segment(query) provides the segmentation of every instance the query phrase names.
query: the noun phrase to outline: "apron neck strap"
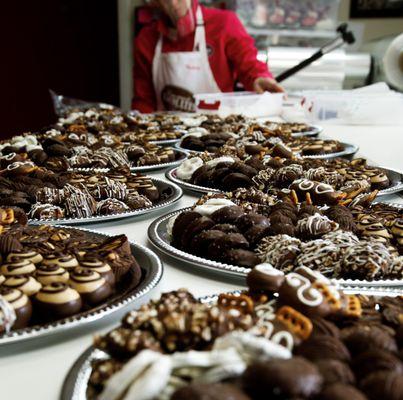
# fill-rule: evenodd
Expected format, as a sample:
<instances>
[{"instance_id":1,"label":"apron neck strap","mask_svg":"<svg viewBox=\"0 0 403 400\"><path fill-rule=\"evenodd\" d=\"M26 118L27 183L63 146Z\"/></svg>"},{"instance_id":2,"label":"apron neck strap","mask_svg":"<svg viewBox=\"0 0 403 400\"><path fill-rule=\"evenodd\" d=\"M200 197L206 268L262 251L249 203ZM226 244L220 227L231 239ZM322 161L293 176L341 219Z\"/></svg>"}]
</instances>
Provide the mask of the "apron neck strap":
<instances>
[{"instance_id":1,"label":"apron neck strap","mask_svg":"<svg viewBox=\"0 0 403 400\"><path fill-rule=\"evenodd\" d=\"M197 7L196 16L196 27L194 41L194 46L193 51L202 51L206 50L205 29L204 25L204 21L202 11L200 6Z\"/></svg>"}]
</instances>

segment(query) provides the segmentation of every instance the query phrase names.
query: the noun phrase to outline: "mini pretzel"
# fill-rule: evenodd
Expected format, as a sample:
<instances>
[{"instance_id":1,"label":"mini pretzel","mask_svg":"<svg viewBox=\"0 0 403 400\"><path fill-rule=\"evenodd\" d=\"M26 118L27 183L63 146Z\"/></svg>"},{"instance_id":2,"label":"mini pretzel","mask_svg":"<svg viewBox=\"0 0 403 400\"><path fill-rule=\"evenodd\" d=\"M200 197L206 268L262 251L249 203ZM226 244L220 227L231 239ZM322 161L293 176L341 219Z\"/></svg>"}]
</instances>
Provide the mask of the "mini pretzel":
<instances>
[{"instance_id":1,"label":"mini pretzel","mask_svg":"<svg viewBox=\"0 0 403 400\"><path fill-rule=\"evenodd\" d=\"M347 295L347 304L345 309L343 310L345 315L349 317L358 318L362 315L362 310L361 303L358 297L354 295Z\"/></svg>"},{"instance_id":2,"label":"mini pretzel","mask_svg":"<svg viewBox=\"0 0 403 400\"><path fill-rule=\"evenodd\" d=\"M244 294L237 295L225 294L221 294L218 299L218 305L224 308L229 310L231 309L235 309L244 313L252 313L254 309L254 303L252 299L248 296Z\"/></svg>"},{"instance_id":3,"label":"mini pretzel","mask_svg":"<svg viewBox=\"0 0 403 400\"><path fill-rule=\"evenodd\" d=\"M312 322L306 317L291 307L287 306L283 306L277 311L276 315L278 320L282 322L287 328L297 336L304 340L308 339L312 332L313 328Z\"/></svg>"},{"instance_id":4,"label":"mini pretzel","mask_svg":"<svg viewBox=\"0 0 403 400\"><path fill-rule=\"evenodd\" d=\"M311 196L309 192L307 192L305 198L306 196L306 200L305 201L307 205L311 205L313 204L312 201Z\"/></svg>"},{"instance_id":5,"label":"mini pretzel","mask_svg":"<svg viewBox=\"0 0 403 400\"><path fill-rule=\"evenodd\" d=\"M79 133L86 132L86 129L84 125L78 124L73 124L69 126L68 131L70 132Z\"/></svg>"},{"instance_id":6,"label":"mini pretzel","mask_svg":"<svg viewBox=\"0 0 403 400\"><path fill-rule=\"evenodd\" d=\"M299 200L297 194L295 190L291 190L290 195L291 200L294 204L298 204Z\"/></svg>"},{"instance_id":7,"label":"mini pretzel","mask_svg":"<svg viewBox=\"0 0 403 400\"><path fill-rule=\"evenodd\" d=\"M312 284L313 288L314 287L321 293L326 301L334 311L338 310L341 308L341 304L340 300L335 297L327 285L318 281L317 281Z\"/></svg>"},{"instance_id":8,"label":"mini pretzel","mask_svg":"<svg viewBox=\"0 0 403 400\"><path fill-rule=\"evenodd\" d=\"M0 209L0 222L1 224L10 225L15 221L14 210L10 208L6 208L8 209Z\"/></svg>"}]
</instances>

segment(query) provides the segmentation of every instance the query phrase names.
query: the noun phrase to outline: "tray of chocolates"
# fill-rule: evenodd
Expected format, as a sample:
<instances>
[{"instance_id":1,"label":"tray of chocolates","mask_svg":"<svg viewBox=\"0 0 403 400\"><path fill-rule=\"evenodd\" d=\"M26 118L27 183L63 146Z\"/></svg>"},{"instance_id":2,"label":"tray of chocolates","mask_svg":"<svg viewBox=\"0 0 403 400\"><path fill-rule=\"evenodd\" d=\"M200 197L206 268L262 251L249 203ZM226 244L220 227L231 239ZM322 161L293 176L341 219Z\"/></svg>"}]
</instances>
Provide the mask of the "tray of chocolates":
<instances>
[{"instance_id":1,"label":"tray of chocolates","mask_svg":"<svg viewBox=\"0 0 403 400\"><path fill-rule=\"evenodd\" d=\"M248 276L248 291L228 293L196 299L186 288L163 294L160 298L128 313L114 330L94 338L94 344L84 352L69 371L62 389L61 400L146 400L196 400L331 399L355 399L359 400L402 399L403 393L401 350L403 346L402 335L403 300L398 292L341 290L321 275L305 268L279 277L268 267L261 265Z\"/></svg>"},{"instance_id":2,"label":"tray of chocolates","mask_svg":"<svg viewBox=\"0 0 403 400\"><path fill-rule=\"evenodd\" d=\"M0 209L3 227L0 236L0 250L2 258L0 269L0 347L8 344L56 334L94 322L118 310L143 296L156 286L162 275L162 265L158 257L151 251L143 246L129 241L125 235L113 236L89 230L45 225L37 226L16 224L10 225L10 220L4 220L3 213L14 213L14 219L19 218L18 209Z\"/></svg>"},{"instance_id":3,"label":"tray of chocolates","mask_svg":"<svg viewBox=\"0 0 403 400\"><path fill-rule=\"evenodd\" d=\"M19 167L6 169L0 177L0 206L17 206L23 208L27 213L32 223L44 221L48 223L71 224L77 224L138 216L169 206L179 200L182 195L182 190L175 185L156 178L152 178L131 172L128 168L124 167L111 170L93 169L83 169L79 171L55 172L26 163L18 163Z\"/></svg>"},{"instance_id":4,"label":"tray of chocolates","mask_svg":"<svg viewBox=\"0 0 403 400\"><path fill-rule=\"evenodd\" d=\"M355 159L351 161L342 159L326 160L321 160L269 157L251 157L243 160L233 155L226 155L216 157L203 153L196 155L192 155L178 167L174 167L166 171L165 176L171 181L185 189L200 193L216 193L251 187L257 188L266 192L274 192L280 190L287 190L298 181L307 179L329 185L335 190L344 192L348 201L361 194L376 191L377 196L389 195L403 190L403 174L396 170L368 165L365 159Z\"/></svg>"},{"instance_id":5,"label":"tray of chocolates","mask_svg":"<svg viewBox=\"0 0 403 400\"><path fill-rule=\"evenodd\" d=\"M254 190L243 189L229 194L210 194L203 197L192 207L172 212L160 217L150 225L148 233L149 239L156 248L174 258L190 264L194 270L213 272L243 281L247 273L258 263L267 262L280 271L287 272L299 267L309 267L320 272L344 286L378 287L403 286L403 207L381 203L370 204L362 197L362 203L349 207L336 203L318 207L307 201L300 203L289 201L287 197L281 200Z\"/></svg>"}]
</instances>

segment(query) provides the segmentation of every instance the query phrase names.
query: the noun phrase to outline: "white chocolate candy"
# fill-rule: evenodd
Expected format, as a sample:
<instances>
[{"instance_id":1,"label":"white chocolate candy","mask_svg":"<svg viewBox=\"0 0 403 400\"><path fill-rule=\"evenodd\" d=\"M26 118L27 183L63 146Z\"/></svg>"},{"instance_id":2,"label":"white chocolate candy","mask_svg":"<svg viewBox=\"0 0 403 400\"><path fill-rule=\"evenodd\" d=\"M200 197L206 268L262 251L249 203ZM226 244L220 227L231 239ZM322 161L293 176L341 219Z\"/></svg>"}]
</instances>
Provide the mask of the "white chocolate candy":
<instances>
[{"instance_id":1,"label":"white chocolate candy","mask_svg":"<svg viewBox=\"0 0 403 400\"><path fill-rule=\"evenodd\" d=\"M203 162L201 158L197 157L193 157L184 161L176 170L176 176L180 179L186 181L190 180L194 172L203 165Z\"/></svg>"},{"instance_id":2,"label":"white chocolate candy","mask_svg":"<svg viewBox=\"0 0 403 400\"><path fill-rule=\"evenodd\" d=\"M199 127L203 122L207 120L207 117L202 115L201 115L197 117L181 117L180 119L183 124L188 127Z\"/></svg>"},{"instance_id":3,"label":"white chocolate candy","mask_svg":"<svg viewBox=\"0 0 403 400\"><path fill-rule=\"evenodd\" d=\"M0 331L3 329L5 333L8 333L11 329L17 318L16 313L14 308L4 297L0 295Z\"/></svg>"},{"instance_id":4,"label":"white chocolate candy","mask_svg":"<svg viewBox=\"0 0 403 400\"><path fill-rule=\"evenodd\" d=\"M257 265L253 268L256 270L270 276L284 276L284 272L281 271L275 268L269 263L262 263Z\"/></svg>"},{"instance_id":5,"label":"white chocolate candy","mask_svg":"<svg viewBox=\"0 0 403 400\"><path fill-rule=\"evenodd\" d=\"M211 215L216 211L222 208L229 206L235 206L236 204L229 200L224 198L212 198L207 200L204 204L196 206L194 210L192 210L204 216L209 216Z\"/></svg>"},{"instance_id":6,"label":"white chocolate candy","mask_svg":"<svg viewBox=\"0 0 403 400\"><path fill-rule=\"evenodd\" d=\"M235 161L232 157L226 156L221 156L223 157L219 157L206 162L205 164L210 167L212 168L219 164L220 163L224 162L229 163L234 163Z\"/></svg>"}]
</instances>

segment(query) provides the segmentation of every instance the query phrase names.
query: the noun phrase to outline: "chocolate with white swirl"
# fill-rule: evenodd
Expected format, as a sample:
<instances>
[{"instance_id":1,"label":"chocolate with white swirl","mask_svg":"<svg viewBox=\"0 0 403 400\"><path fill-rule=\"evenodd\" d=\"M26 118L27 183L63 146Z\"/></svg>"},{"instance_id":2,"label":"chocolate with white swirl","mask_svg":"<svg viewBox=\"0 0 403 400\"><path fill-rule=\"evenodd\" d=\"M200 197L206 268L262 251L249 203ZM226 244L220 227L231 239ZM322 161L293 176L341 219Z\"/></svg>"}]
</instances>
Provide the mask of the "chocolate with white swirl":
<instances>
[{"instance_id":1,"label":"chocolate with white swirl","mask_svg":"<svg viewBox=\"0 0 403 400\"><path fill-rule=\"evenodd\" d=\"M81 267L89 269L97 272L109 283L112 288L115 284L115 276L110 265L98 258L89 256L86 256L78 261Z\"/></svg>"},{"instance_id":2,"label":"chocolate with white swirl","mask_svg":"<svg viewBox=\"0 0 403 400\"><path fill-rule=\"evenodd\" d=\"M16 319L12 327L14 329L20 329L26 327L29 323L32 316L32 305L29 299L24 293L17 289L8 288L4 286L0 286L0 294L13 308L16 315Z\"/></svg>"},{"instance_id":3,"label":"chocolate with white swirl","mask_svg":"<svg viewBox=\"0 0 403 400\"><path fill-rule=\"evenodd\" d=\"M54 282L50 284L43 286L39 292L35 296L35 305L41 313L41 316L45 319L55 319L64 318L78 313L82 307L82 301L78 292L70 287L66 284L61 282Z\"/></svg>"},{"instance_id":4,"label":"chocolate with white swirl","mask_svg":"<svg viewBox=\"0 0 403 400\"><path fill-rule=\"evenodd\" d=\"M77 267L70 274L69 285L78 292L81 296L84 302L91 305L96 305L101 303L112 294L112 289L108 282L97 272L93 270L87 268Z\"/></svg>"},{"instance_id":5,"label":"chocolate with white swirl","mask_svg":"<svg viewBox=\"0 0 403 400\"><path fill-rule=\"evenodd\" d=\"M27 259L14 259L16 260L11 259L7 264L3 264L0 268L0 273L7 277L9 276L18 275L29 275L34 273L36 269L35 265L30 261Z\"/></svg>"},{"instance_id":6,"label":"chocolate with white swirl","mask_svg":"<svg viewBox=\"0 0 403 400\"><path fill-rule=\"evenodd\" d=\"M308 179L298 179L291 184L289 188L295 191L300 201L304 201L308 192L314 204L321 205L332 205L337 204L346 196L341 192L335 191L335 189L330 185L318 182L312 181Z\"/></svg>"},{"instance_id":7,"label":"chocolate with white swirl","mask_svg":"<svg viewBox=\"0 0 403 400\"><path fill-rule=\"evenodd\" d=\"M47 285L54 282L58 282L67 283L69 279L69 273L63 268L55 264L51 265L42 265L38 266L34 274L35 278L43 285Z\"/></svg>"},{"instance_id":8,"label":"chocolate with white swirl","mask_svg":"<svg viewBox=\"0 0 403 400\"><path fill-rule=\"evenodd\" d=\"M28 296L32 296L38 292L42 286L38 281L31 276L23 275L14 275L9 277L4 281L3 286L13 289L17 289L24 293L24 294Z\"/></svg>"},{"instance_id":9,"label":"chocolate with white swirl","mask_svg":"<svg viewBox=\"0 0 403 400\"><path fill-rule=\"evenodd\" d=\"M296 227L298 235L301 239L308 240L318 238L322 236L327 233L337 230L339 226L336 222L332 221L325 216L315 213L315 214L299 220Z\"/></svg>"},{"instance_id":10,"label":"chocolate with white swirl","mask_svg":"<svg viewBox=\"0 0 403 400\"><path fill-rule=\"evenodd\" d=\"M79 265L77 260L76 257L70 254L56 253L51 253L53 254L48 254L44 255L43 264L44 265L56 265L60 267L65 269L69 269L77 267Z\"/></svg>"}]
</instances>

